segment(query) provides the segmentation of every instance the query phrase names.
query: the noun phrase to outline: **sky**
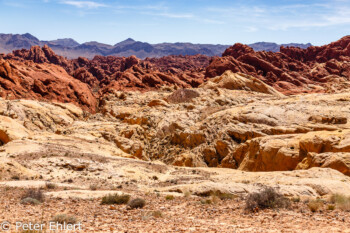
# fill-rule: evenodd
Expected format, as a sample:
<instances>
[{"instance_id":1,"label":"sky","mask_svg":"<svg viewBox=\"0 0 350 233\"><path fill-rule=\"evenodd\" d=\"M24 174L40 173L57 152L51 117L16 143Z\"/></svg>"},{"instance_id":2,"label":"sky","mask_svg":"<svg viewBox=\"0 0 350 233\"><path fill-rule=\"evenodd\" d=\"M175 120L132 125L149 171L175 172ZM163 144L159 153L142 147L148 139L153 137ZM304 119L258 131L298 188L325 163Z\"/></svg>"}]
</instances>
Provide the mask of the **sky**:
<instances>
[{"instance_id":1,"label":"sky","mask_svg":"<svg viewBox=\"0 0 350 233\"><path fill-rule=\"evenodd\" d=\"M305 43L309 42L315 45L323 45L337 40L346 35L350 34L350 0L321 0L317 1L309 0L296 0L292 1L282 0L161 0L150 1L142 0L49 0L0 0L0 33L30 33L42 40L51 40L59 38L72 38L81 43L89 41L96 41L109 44L114 44L128 38L151 43L172 42L183 42L221 44L229 45L239 42L248 44L260 41L282 43Z\"/></svg>"}]
</instances>

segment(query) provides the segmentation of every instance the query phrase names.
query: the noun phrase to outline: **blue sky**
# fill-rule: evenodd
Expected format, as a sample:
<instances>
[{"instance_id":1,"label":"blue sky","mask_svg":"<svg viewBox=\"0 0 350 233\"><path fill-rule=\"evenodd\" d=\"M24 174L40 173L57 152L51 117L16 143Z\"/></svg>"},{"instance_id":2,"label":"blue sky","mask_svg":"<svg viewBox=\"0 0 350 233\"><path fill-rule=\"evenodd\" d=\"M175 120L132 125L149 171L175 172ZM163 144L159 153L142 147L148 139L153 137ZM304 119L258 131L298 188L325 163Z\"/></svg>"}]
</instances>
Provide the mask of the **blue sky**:
<instances>
[{"instance_id":1,"label":"blue sky","mask_svg":"<svg viewBox=\"0 0 350 233\"><path fill-rule=\"evenodd\" d=\"M142 41L153 43L166 42L188 42L201 43L232 44L236 42L249 43L264 41L281 43L298 42L303 43L310 42L316 45L321 45L337 40L346 35L350 34L350 0L341 0L319 1L307 0L301 1L273 0L269 1L261 0L239 0L235 1L221 0L176 0L160 1L132 0L126 1L116 0L0 0L0 33L30 33L42 40L48 40L60 38L73 38L79 42L96 41L110 44L114 44L129 37Z\"/></svg>"}]
</instances>

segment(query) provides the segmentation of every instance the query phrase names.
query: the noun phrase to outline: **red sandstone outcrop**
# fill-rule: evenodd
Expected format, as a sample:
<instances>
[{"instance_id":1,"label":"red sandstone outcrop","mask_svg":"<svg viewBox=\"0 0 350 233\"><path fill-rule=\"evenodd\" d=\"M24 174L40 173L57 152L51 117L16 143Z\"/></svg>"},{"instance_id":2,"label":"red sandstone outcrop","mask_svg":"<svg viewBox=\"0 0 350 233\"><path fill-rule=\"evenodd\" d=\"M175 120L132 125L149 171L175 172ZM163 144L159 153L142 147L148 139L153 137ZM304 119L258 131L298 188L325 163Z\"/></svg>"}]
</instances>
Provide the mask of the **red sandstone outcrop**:
<instances>
[{"instance_id":1,"label":"red sandstone outcrop","mask_svg":"<svg viewBox=\"0 0 350 233\"><path fill-rule=\"evenodd\" d=\"M204 55L188 56L169 56L161 58L148 58L144 60L140 60L134 56L128 57L100 56L96 56L91 60L81 57L77 59L69 60L57 55L47 46L41 48L37 45L28 50L23 49L15 51L11 54L6 55L6 59L14 59L23 61L30 60L36 63L52 63L63 67L70 75L94 88L103 88L108 91L109 88L120 90L139 90L146 91L166 85L175 85L179 87L196 87L203 83L205 69L209 64L210 58Z\"/></svg>"},{"instance_id":2,"label":"red sandstone outcrop","mask_svg":"<svg viewBox=\"0 0 350 233\"><path fill-rule=\"evenodd\" d=\"M78 80L73 78L61 67L51 64L38 64L31 61L27 61L23 62L14 60L6 60L0 59L0 97L8 99L32 99L36 100L68 103L72 103L92 112L96 112L97 103L96 99L93 95L88 85ZM34 58L42 61L43 57L34 55Z\"/></svg>"},{"instance_id":3,"label":"red sandstone outcrop","mask_svg":"<svg viewBox=\"0 0 350 233\"><path fill-rule=\"evenodd\" d=\"M236 44L225 51L222 57L213 59L206 70L206 77L210 78L218 76L222 74L227 70L249 74L265 82L285 94L292 94L312 92L325 92L329 91L329 85L334 79L336 83L340 78L344 83L348 83L350 76L350 64L347 62L350 61L350 35L336 42L320 47L313 46L306 49L302 49L293 47L281 48L281 52L276 53L263 51L259 52L255 52L248 46L240 44Z\"/></svg>"}]
</instances>

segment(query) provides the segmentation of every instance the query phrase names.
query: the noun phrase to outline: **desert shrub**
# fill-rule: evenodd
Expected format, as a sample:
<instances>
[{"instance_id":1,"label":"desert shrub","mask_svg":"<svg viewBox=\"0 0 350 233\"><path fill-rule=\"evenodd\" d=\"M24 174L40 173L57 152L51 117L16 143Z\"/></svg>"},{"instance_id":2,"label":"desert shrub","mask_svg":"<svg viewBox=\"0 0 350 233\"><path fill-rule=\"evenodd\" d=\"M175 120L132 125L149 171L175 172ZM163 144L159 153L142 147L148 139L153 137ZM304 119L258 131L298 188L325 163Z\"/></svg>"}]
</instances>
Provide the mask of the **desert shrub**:
<instances>
[{"instance_id":1,"label":"desert shrub","mask_svg":"<svg viewBox=\"0 0 350 233\"><path fill-rule=\"evenodd\" d=\"M29 189L23 194L21 199L30 198L38 200L39 202L43 202L44 200L44 195L42 191L43 190L37 189Z\"/></svg>"},{"instance_id":2,"label":"desert shrub","mask_svg":"<svg viewBox=\"0 0 350 233\"><path fill-rule=\"evenodd\" d=\"M165 199L168 200L174 200L175 197L172 195L166 195Z\"/></svg>"},{"instance_id":3,"label":"desert shrub","mask_svg":"<svg viewBox=\"0 0 350 233\"><path fill-rule=\"evenodd\" d=\"M350 197L340 194L333 194L330 199L330 201L334 204L336 204L337 208L338 208L345 211L349 211L350 209Z\"/></svg>"},{"instance_id":4,"label":"desert shrub","mask_svg":"<svg viewBox=\"0 0 350 233\"><path fill-rule=\"evenodd\" d=\"M231 200L236 198L237 196L233 194L227 193L215 192L211 194L212 197L216 197L220 199L221 200Z\"/></svg>"},{"instance_id":5,"label":"desert shrub","mask_svg":"<svg viewBox=\"0 0 350 233\"><path fill-rule=\"evenodd\" d=\"M89 189L93 191L96 191L98 189L98 185L96 184L90 184Z\"/></svg>"},{"instance_id":6,"label":"desert shrub","mask_svg":"<svg viewBox=\"0 0 350 233\"><path fill-rule=\"evenodd\" d=\"M20 180L20 176L18 175L14 175L10 178L13 180Z\"/></svg>"},{"instance_id":7,"label":"desert shrub","mask_svg":"<svg viewBox=\"0 0 350 233\"><path fill-rule=\"evenodd\" d=\"M71 215L63 214L59 214L55 216L54 216L52 220L49 222L53 222L62 224L66 223L67 224L75 224L77 221L76 217Z\"/></svg>"},{"instance_id":8,"label":"desert shrub","mask_svg":"<svg viewBox=\"0 0 350 233\"><path fill-rule=\"evenodd\" d=\"M330 199L331 202L335 204L347 203L345 202L349 201L349 197L344 196L346 195L335 193L337 194L333 194Z\"/></svg>"},{"instance_id":9,"label":"desert shrub","mask_svg":"<svg viewBox=\"0 0 350 233\"><path fill-rule=\"evenodd\" d=\"M309 201L307 205L311 212L315 212L319 210L323 205L323 201L322 201L318 199L314 200Z\"/></svg>"},{"instance_id":10,"label":"desert shrub","mask_svg":"<svg viewBox=\"0 0 350 233\"><path fill-rule=\"evenodd\" d=\"M279 193L273 188L271 187L265 187L262 191L254 193L249 194L247 198L246 197L245 205L246 203L245 209L249 211L256 211L260 209L265 209L269 208L273 209L278 208L288 208L290 205L290 200Z\"/></svg>"},{"instance_id":11,"label":"desert shrub","mask_svg":"<svg viewBox=\"0 0 350 233\"><path fill-rule=\"evenodd\" d=\"M152 217L159 218L163 217L163 213L160 211L152 211L151 214Z\"/></svg>"},{"instance_id":12,"label":"desert shrub","mask_svg":"<svg viewBox=\"0 0 350 233\"><path fill-rule=\"evenodd\" d=\"M112 194L108 194L102 198L101 204L104 205L108 205L115 204L119 205L126 204L128 203L130 199L130 195L126 195Z\"/></svg>"},{"instance_id":13,"label":"desert shrub","mask_svg":"<svg viewBox=\"0 0 350 233\"><path fill-rule=\"evenodd\" d=\"M158 210L154 211L148 211L142 215L142 219L145 220L149 220L151 218L162 218L163 216L163 212Z\"/></svg>"},{"instance_id":14,"label":"desert shrub","mask_svg":"<svg viewBox=\"0 0 350 233\"><path fill-rule=\"evenodd\" d=\"M340 204L338 206L338 208L344 211L350 211L350 201L342 204Z\"/></svg>"},{"instance_id":15,"label":"desert shrub","mask_svg":"<svg viewBox=\"0 0 350 233\"><path fill-rule=\"evenodd\" d=\"M41 202L36 199L29 197L25 197L27 198L22 199L20 203L22 204L26 204L35 205L41 204Z\"/></svg>"},{"instance_id":16,"label":"desert shrub","mask_svg":"<svg viewBox=\"0 0 350 233\"><path fill-rule=\"evenodd\" d=\"M46 182L45 185L46 189L55 189L56 187L56 185L55 184L50 182Z\"/></svg>"},{"instance_id":17,"label":"desert shrub","mask_svg":"<svg viewBox=\"0 0 350 233\"><path fill-rule=\"evenodd\" d=\"M201 202L199 203L204 204L212 204L212 201L209 199L203 199L199 201Z\"/></svg>"},{"instance_id":18,"label":"desert shrub","mask_svg":"<svg viewBox=\"0 0 350 233\"><path fill-rule=\"evenodd\" d=\"M291 201L295 203L299 203L301 199L299 198L301 197L294 197L290 199L292 200Z\"/></svg>"},{"instance_id":19,"label":"desert shrub","mask_svg":"<svg viewBox=\"0 0 350 233\"><path fill-rule=\"evenodd\" d=\"M327 208L329 210L334 210L335 209L335 205L329 204Z\"/></svg>"},{"instance_id":20,"label":"desert shrub","mask_svg":"<svg viewBox=\"0 0 350 233\"><path fill-rule=\"evenodd\" d=\"M184 197L185 197L187 198L191 196L191 192L188 190L187 190L183 192Z\"/></svg>"},{"instance_id":21,"label":"desert shrub","mask_svg":"<svg viewBox=\"0 0 350 233\"><path fill-rule=\"evenodd\" d=\"M132 209L143 208L146 204L145 200L141 198L137 198L132 200L128 203L128 206Z\"/></svg>"}]
</instances>

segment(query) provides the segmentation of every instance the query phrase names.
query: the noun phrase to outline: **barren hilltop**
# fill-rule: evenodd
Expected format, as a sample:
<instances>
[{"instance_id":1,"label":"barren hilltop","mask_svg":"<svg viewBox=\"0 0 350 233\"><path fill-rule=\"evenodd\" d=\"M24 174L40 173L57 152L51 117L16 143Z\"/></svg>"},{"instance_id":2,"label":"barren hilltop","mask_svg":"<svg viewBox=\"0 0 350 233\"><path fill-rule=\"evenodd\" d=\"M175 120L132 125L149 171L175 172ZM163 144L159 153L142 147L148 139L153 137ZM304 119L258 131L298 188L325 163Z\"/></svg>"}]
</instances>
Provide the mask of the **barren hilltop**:
<instances>
[{"instance_id":1,"label":"barren hilltop","mask_svg":"<svg viewBox=\"0 0 350 233\"><path fill-rule=\"evenodd\" d=\"M157 58L140 59L136 57L95 56L92 60L85 58L67 59L58 55L48 46L35 46L0 55L0 188L3 193L0 216L13 226L18 220L42 223L52 220L64 223L82 223L84 232L350 232L350 108L350 35L335 42L321 47L312 46L305 49L294 47L281 47L280 52L255 51L247 45L236 44L226 49L221 56L194 55L190 56L174 55Z\"/></svg>"}]
</instances>

